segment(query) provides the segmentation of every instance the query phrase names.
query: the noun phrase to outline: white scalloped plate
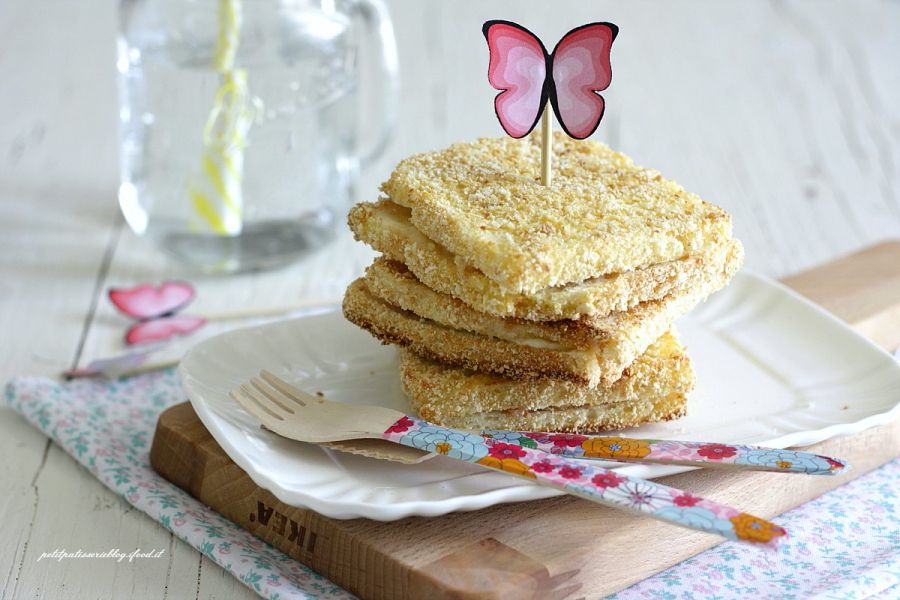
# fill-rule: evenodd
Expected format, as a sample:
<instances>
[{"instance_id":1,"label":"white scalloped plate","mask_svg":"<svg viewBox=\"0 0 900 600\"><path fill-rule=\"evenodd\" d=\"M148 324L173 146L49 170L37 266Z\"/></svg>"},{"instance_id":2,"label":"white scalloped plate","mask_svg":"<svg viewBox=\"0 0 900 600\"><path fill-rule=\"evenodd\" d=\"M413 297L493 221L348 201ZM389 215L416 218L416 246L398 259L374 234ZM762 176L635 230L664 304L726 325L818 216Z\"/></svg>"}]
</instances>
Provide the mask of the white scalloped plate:
<instances>
[{"instance_id":1,"label":"white scalloped plate","mask_svg":"<svg viewBox=\"0 0 900 600\"><path fill-rule=\"evenodd\" d=\"M392 520L414 515L431 516L462 510L475 510L498 503L546 498L559 492L442 456L414 466L385 462L287 440L259 428L257 422L228 397L228 391L265 368L308 391L324 393L327 398L344 402L383 405L405 411L408 407L399 385L395 349L382 346L365 332L347 322L333 306L296 319L231 331L197 344L183 360L179 370L183 385L199 417L228 455L259 484L287 504L308 507L329 517ZM679 329L697 370L698 386L691 398L688 418L625 431L628 436L757 444L778 447L809 445L837 435L851 434L900 417L900 367L891 356L818 307L779 284L758 276L740 273L729 286L680 322ZM684 467L631 465L618 468L635 476L650 478L688 470Z\"/></svg>"}]
</instances>

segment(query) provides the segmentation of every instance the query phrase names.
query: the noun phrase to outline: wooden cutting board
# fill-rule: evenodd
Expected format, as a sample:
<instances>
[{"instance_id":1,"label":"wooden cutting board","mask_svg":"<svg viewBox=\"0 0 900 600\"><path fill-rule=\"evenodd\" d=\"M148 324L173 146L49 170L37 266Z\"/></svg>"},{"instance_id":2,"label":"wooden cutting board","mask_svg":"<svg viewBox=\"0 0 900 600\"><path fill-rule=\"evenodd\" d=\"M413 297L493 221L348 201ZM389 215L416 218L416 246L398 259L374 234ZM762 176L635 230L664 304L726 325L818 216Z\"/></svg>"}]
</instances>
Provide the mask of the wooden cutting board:
<instances>
[{"instance_id":1,"label":"wooden cutting board","mask_svg":"<svg viewBox=\"0 0 900 600\"><path fill-rule=\"evenodd\" d=\"M479 511L383 523L364 519L337 520L284 504L256 484L229 459L200 422L188 402L170 408L160 416L151 451L151 463L160 474L233 521L364 599L513 598L517 600L598 597L617 591L721 542L717 537L626 514L567 496L538 501L499 505ZM661 479L666 483L765 517L774 517L900 455L900 421L809 447L815 453L845 457L854 469L840 477L808 477L766 473L733 473L710 470L685 473ZM785 280L786 284L834 312L892 351L900 344L900 240L878 246Z\"/></svg>"}]
</instances>

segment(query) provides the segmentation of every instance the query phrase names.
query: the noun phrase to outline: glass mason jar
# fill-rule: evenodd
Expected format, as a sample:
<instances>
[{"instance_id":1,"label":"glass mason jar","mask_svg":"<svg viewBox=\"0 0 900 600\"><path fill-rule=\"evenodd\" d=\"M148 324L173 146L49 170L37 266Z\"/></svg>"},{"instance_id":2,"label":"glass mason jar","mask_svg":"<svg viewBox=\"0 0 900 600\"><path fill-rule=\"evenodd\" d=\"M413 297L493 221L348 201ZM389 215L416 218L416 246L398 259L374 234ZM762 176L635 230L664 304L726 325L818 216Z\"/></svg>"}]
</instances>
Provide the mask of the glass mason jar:
<instances>
[{"instance_id":1,"label":"glass mason jar","mask_svg":"<svg viewBox=\"0 0 900 600\"><path fill-rule=\"evenodd\" d=\"M396 98L396 45L387 11L379 0L121 0L118 60L120 103L120 206L129 227L194 268L207 272L231 272L282 265L324 244L344 221L360 166L377 157L386 144L394 121Z\"/></svg>"}]
</instances>

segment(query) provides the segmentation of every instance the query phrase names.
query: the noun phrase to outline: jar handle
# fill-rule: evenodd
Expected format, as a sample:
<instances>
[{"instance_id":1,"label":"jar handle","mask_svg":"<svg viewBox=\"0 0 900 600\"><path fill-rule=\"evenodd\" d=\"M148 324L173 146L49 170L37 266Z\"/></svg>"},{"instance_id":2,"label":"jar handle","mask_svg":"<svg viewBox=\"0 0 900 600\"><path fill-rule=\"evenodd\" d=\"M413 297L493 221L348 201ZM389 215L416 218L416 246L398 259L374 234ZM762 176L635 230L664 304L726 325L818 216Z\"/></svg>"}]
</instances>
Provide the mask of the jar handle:
<instances>
[{"instance_id":1,"label":"jar handle","mask_svg":"<svg viewBox=\"0 0 900 600\"><path fill-rule=\"evenodd\" d=\"M368 81L373 90L363 90L359 97L372 109L371 114L382 115L379 123L364 123L373 128L369 136L369 146L360 150L360 166L365 167L370 164L382 154L392 137L397 118L398 90L398 68L397 47L392 24L388 10L381 0L356 0L353 4L366 27L367 43L372 51L361 54L377 62L377 74Z\"/></svg>"}]
</instances>

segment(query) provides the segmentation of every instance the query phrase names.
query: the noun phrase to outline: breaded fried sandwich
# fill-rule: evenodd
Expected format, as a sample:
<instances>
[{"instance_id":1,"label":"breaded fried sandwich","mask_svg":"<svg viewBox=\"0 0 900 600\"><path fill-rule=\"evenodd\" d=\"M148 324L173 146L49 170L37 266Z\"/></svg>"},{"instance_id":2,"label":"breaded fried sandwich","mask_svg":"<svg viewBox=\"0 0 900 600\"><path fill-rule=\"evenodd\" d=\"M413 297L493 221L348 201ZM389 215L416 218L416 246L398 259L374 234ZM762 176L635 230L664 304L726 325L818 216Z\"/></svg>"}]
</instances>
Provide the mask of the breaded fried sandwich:
<instances>
[{"instance_id":1,"label":"breaded fried sandwich","mask_svg":"<svg viewBox=\"0 0 900 600\"><path fill-rule=\"evenodd\" d=\"M694 377L686 353L674 335L673 322L727 283L742 264L743 248L732 236L729 214L596 141L577 141L559 134L552 145L556 170L552 186L542 186L537 176L541 156L535 139L486 138L403 159L382 187L385 198L353 207L348 221L356 237L383 254L345 292L344 315L385 343L401 345L401 380L414 411L433 422L454 427L584 432L616 429L683 416Z\"/></svg>"}]
</instances>

